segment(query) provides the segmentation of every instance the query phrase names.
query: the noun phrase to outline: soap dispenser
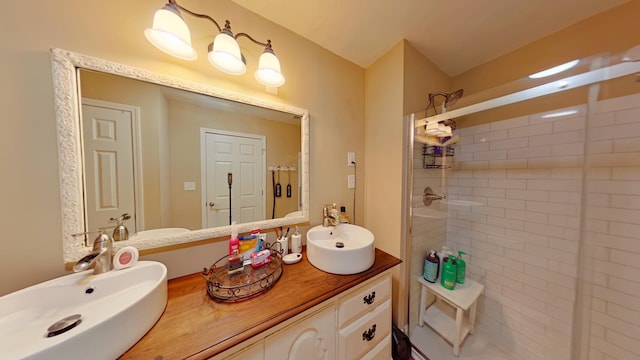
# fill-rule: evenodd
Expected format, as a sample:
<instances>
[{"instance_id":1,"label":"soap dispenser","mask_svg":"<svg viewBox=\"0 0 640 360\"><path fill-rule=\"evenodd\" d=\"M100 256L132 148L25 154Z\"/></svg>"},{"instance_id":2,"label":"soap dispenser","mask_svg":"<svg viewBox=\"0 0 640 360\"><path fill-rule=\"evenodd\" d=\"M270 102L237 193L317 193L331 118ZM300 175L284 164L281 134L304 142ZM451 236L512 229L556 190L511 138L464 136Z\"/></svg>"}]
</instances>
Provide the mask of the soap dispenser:
<instances>
[{"instance_id":1,"label":"soap dispenser","mask_svg":"<svg viewBox=\"0 0 640 360\"><path fill-rule=\"evenodd\" d=\"M457 267L456 282L460 284L464 284L464 282L466 274L466 262L462 259L462 255L466 255L466 253L462 251L458 251L457 263Z\"/></svg>"},{"instance_id":2,"label":"soap dispenser","mask_svg":"<svg viewBox=\"0 0 640 360\"><path fill-rule=\"evenodd\" d=\"M116 222L117 224L113 231L113 236L114 241L128 240L129 232L127 228L123 223L126 220L128 220L132 217L127 213L123 213L120 217L114 218L110 218L110 221Z\"/></svg>"}]
</instances>

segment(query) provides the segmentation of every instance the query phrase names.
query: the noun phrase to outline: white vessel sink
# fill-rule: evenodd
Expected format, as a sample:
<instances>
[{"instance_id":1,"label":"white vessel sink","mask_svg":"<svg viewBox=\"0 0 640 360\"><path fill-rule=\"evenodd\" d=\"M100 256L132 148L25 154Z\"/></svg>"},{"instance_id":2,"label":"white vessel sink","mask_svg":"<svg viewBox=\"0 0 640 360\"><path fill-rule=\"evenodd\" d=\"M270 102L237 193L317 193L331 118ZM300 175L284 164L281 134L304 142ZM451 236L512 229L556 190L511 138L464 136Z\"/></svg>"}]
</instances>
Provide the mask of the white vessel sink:
<instances>
[{"instance_id":1,"label":"white vessel sink","mask_svg":"<svg viewBox=\"0 0 640 360\"><path fill-rule=\"evenodd\" d=\"M341 225L325 227L319 225L312 228L307 232L307 257L310 263L317 268L329 273L345 275L358 273L367 270L373 265L375 258L374 235L368 230L360 226L349 224L339 224Z\"/></svg>"},{"instance_id":2,"label":"white vessel sink","mask_svg":"<svg viewBox=\"0 0 640 360\"><path fill-rule=\"evenodd\" d=\"M91 270L59 277L0 297L0 347L3 359L115 359L136 343L155 323L163 313L167 300L167 268L160 262L140 261L133 267L121 270L114 270L98 275L93 275ZM67 324L59 326L58 335L52 336L50 327L61 320L74 316Z\"/></svg>"}]
</instances>

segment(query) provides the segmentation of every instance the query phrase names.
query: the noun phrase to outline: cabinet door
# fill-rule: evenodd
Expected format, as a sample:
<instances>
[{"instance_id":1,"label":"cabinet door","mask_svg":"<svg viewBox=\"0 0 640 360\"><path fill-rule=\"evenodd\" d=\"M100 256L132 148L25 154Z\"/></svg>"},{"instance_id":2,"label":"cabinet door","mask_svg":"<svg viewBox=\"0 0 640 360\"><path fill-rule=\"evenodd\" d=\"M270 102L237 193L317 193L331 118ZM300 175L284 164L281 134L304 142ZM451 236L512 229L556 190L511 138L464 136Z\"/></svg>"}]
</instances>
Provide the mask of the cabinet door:
<instances>
[{"instance_id":1,"label":"cabinet door","mask_svg":"<svg viewBox=\"0 0 640 360\"><path fill-rule=\"evenodd\" d=\"M335 306L330 306L276 333L265 338L265 360L279 360L283 359L296 360L331 360L336 358L336 323Z\"/></svg>"}]
</instances>

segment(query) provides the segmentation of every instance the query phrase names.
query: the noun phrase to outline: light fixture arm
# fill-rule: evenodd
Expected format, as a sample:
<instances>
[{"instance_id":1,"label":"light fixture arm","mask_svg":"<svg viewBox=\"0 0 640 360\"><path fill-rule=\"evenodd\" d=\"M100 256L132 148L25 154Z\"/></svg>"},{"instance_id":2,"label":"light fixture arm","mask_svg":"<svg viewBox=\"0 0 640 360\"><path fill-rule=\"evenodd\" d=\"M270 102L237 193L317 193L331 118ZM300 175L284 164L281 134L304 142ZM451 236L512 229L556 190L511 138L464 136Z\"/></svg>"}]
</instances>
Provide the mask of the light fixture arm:
<instances>
[{"instance_id":1,"label":"light fixture arm","mask_svg":"<svg viewBox=\"0 0 640 360\"><path fill-rule=\"evenodd\" d=\"M174 0L168 0L168 3L173 5L177 8L195 17L207 19L214 23L218 30L218 32L221 32L222 30L221 26L214 19L209 16L205 14L199 14L185 8L180 5ZM228 20L226 20L225 29L228 28L230 31L230 24Z\"/></svg>"},{"instance_id":2,"label":"light fixture arm","mask_svg":"<svg viewBox=\"0 0 640 360\"><path fill-rule=\"evenodd\" d=\"M263 46L265 46L265 49L268 49L272 51L272 48L271 41L269 38L266 43L261 42L255 39L248 34L246 33L239 33L237 34L233 37L237 39L241 36L243 36L247 38L256 44Z\"/></svg>"},{"instance_id":3,"label":"light fixture arm","mask_svg":"<svg viewBox=\"0 0 640 360\"><path fill-rule=\"evenodd\" d=\"M254 43L263 46L270 51L273 52L271 42L269 38L266 43L257 40L248 34L246 33L239 33L235 35L231 32L230 20L225 20L224 32L232 36L236 39L242 36L246 37ZM218 24L216 20L206 14L202 14L194 12L180 5L174 0L168 0L169 4L170 4L183 11L195 17L206 19L212 22L217 28L219 32L223 32L223 28Z\"/></svg>"},{"instance_id":4,"label":"light fixture arm","mask_svg":"<svg viewBox=\"0 0 640 360\"><path fill-rule=\"evenodd\" d=\"M271 41L269 38L266 43L258 41L247 33L240 33L233 35L231 31L230 21L225 19L225 24L224 28L225 32L231 35L236 39L242 36L247 38L256 44L263 46L267 49L269 49L272 51ZM218 24L216 20L206 14L202 14L194 12L180 5L174 0L168 0L168 2L176 7L181 10L195 17L206 19L212 22L217 28L218 32L222 32L223 28Z\"/></svg>"}]
</instances>

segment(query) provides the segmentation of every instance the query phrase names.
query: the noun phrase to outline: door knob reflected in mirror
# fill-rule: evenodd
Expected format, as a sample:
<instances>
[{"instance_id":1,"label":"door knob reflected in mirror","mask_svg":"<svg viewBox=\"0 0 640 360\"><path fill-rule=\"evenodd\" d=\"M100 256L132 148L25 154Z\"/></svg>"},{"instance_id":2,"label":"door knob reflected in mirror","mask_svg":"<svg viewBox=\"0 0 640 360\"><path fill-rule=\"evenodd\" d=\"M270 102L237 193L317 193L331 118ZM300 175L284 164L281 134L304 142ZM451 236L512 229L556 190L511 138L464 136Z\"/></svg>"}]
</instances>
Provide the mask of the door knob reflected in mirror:
<instances>
[{"instance_id":1,"label":"door knob reflected in mirror","mask_svg":"<svg viewBox=\"0 0 640 360\"><path fill-rule=\"evenodd\" d=\"M210 202L207 204L211 207L214 207L215 205L215 203L214 202Z\"/></svg>"}]
</instances>

